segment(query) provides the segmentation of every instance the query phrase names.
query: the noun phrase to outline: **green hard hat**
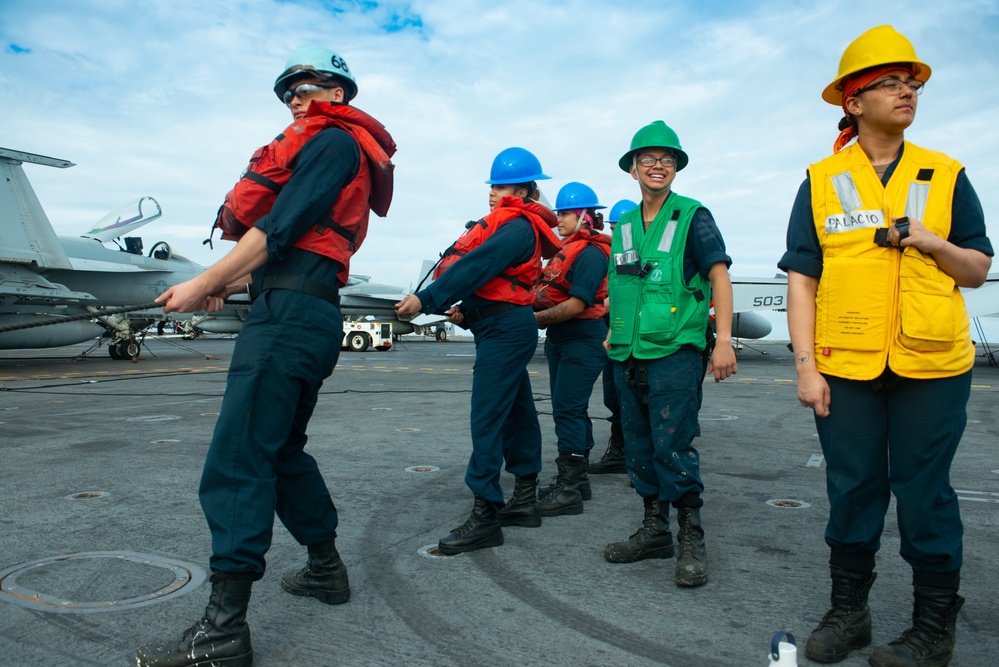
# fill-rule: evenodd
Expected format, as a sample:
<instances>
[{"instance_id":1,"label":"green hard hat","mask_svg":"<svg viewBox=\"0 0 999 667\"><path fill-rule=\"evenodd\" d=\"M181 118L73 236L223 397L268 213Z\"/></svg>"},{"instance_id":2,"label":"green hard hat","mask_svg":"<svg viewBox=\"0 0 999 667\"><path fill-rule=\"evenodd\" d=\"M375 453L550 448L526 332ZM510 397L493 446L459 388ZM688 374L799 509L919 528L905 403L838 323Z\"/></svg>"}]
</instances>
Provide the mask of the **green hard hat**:
<instances>
[{"instance_id":1,"label":"green hard hat","mask_svg":"<svg viewBox=\"0 0 999 667\"><path fill-rule=\"evenodd\" d=\"M620 158L619 165L623 171L630 172L632 164L632 157L638 151L651 148L663 148L671 150L676 154L677 164L676 169L680 172L688 163L689 159L686 153L681 148L679 139L675 131L668 126L661 120L656 120L640 129L633 137L629 151Z\"/></svg>"}]
</instances>

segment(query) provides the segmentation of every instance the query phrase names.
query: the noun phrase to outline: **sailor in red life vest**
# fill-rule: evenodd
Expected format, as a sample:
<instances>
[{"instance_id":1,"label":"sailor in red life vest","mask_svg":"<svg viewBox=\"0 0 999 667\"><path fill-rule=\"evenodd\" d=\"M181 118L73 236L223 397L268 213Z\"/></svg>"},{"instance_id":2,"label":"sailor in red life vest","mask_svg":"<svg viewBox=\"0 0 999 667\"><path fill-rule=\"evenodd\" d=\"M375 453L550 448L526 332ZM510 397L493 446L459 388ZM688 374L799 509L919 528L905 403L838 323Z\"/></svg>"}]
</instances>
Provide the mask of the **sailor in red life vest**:
<instances>
[{"instance_id":1,"label":"sailor in red life vest","mask_svg":"<svg viewBox=\"0 0 999 667\"><path fill-rule=\"evenodd\" d=\"M395 306L400 317L410 317L418 313L447 313L451 322L472 330L476 346L470 416L472 452L464 480L475 496L470 519L440 540L439 549L449 555L503 544L503 535L497 512L505 504L499 476L503 467L519 479L533 480L530 502L535 502L533 493L541 467L541 434L527 367L537 348L538 334L533 308L533 287L541 275L541 259L555 255L560 242L551 229L556 223L556 216L538 201L537 180L547 179L537 158L526 149L514 147L501 151L492 164L488 216L469 225L467 231L444 253L437 279L428 288L406 297ZM540 526L541 516L536 513L529 525Z\"/></svg>"},{"instance_id":2,"label":"sailor in red life vest","mask_svg":"<svg viewBox=\"0 0 999 667\"><path fill-rule=\"evenodd\" d=\"M571 182L560 188L554 209L558 218L558 230L563 239L562 248L547 265L535 290L535 314L539 328L547 329L546 344L553 414L557 439L557 472L550 485L542 490L539 501L542 517L583 513L583 501L591 498L590 484L586 475L589 453L594 443L588 407L593 387L608 359L603 344L607 332L605 321L610 237L601 233L603 218L596 193L584 183ZM520 513L515 505L501 512L501 522L507 513L515 516Z\"/></svg>"},{"instance_id":3,"label":"sailor in red life vest","mask_svg":"<svg viewBox=\"0 0 999 667\"><path fill-rule=\"evenodd\" d=\"M307 566L284 574L281 587L293 595L314 597L327 604L346 603L350 595L347 573L335 546L337 511L314 459L305 452L307 424L316 405L319 388L335 367L343 333L337 293L347 278L350 259L366 236L369 209L384 216L391 200L393 140L378 121L347 104L358 93L355 78L340 55L322 47L302 47L293 54L273 89L293 114L294 123L254 155L245 174L226 198L216 223L225 238L239 239L232 251L198 277L170 288L158 298L166 312L218 311L225 297L250 287L255 300L234 347L224 399L204 467L198 495L212 534L211 596L203 617L177 638L144 646L135 657L138 666L177 667L212 664L251 665L253 656L246 614L252 583L263 576L276 513L294 538L309 549Z\"/></svg>"}]
</instances>

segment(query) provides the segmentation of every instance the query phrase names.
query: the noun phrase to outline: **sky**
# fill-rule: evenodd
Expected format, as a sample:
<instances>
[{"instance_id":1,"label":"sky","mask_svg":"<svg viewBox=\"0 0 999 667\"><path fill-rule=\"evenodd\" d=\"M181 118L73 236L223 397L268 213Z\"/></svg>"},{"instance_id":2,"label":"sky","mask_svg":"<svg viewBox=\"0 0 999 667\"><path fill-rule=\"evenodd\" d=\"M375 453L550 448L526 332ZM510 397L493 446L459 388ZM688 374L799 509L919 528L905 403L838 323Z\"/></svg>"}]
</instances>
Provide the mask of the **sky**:
<instances>
[{"instance_id":1,"label":"sky","mask_svg":"<svg viewBox=\"0 0 999 667\"><path fill-rule=\"evenodd\" d=\"M918 56L933 69L906 140L946 153L964 163L990 223L999 216L999 85L999 0L808 2L794 0L629 2L598 0L480 2L471 0L384 2L356 0L0 0L0 146L70 160L77 166L64 170L34 165L24 167L57 233L78 236L114 208L139 196L155 197L164 215L139 231L147 248L165 239L174 251L206 266L217 261L232 244L203 245L224 195L237 181L253 151L272 140L292 119L271 89L297 45L325 45L342 55L357 78L359 93L353 104L381 120L397 141L395 198L387 218L372 217L368 238L352 261L351 272L408 288L417 283L422 259L434 259L460 234L466 221L486 214L490 162L502 149L518 145L535 153L552 180L540 182L549 201L570 180L589 184L608 207L621 198L639 199L637 184L616 165L637 129L659 118L676 130L691 163L677 175L673 190L701 201L714 215L733 259L733 277L773 277L782 252L790 207L808 165L830 155L841 110L820 100L822 89L835 78L842 50L865 30L888 22L912 41Z\"/></svg>"}]
</instances>

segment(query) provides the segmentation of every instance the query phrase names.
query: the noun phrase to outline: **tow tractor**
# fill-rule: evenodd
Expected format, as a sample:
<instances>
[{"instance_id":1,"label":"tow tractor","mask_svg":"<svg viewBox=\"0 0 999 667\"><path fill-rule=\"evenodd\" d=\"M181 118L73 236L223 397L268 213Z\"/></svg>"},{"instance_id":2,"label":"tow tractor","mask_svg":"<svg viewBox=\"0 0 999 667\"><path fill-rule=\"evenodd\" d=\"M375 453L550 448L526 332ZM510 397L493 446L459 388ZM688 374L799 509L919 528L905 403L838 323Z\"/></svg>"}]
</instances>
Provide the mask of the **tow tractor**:
<instances>
[{"instance_id":1,"label":"tow tractor","mask_svg":"<svg viewBox=\"0 0 999 667\"><path fill-rule=\"evenodd\" d=\"M342 340L342 348L358 352L363 352L371 346L380 351L388 351L392 346L392 323L383 323L363 321L344 321L343 323L344 336Z\"/></svg>"}]
</instances>

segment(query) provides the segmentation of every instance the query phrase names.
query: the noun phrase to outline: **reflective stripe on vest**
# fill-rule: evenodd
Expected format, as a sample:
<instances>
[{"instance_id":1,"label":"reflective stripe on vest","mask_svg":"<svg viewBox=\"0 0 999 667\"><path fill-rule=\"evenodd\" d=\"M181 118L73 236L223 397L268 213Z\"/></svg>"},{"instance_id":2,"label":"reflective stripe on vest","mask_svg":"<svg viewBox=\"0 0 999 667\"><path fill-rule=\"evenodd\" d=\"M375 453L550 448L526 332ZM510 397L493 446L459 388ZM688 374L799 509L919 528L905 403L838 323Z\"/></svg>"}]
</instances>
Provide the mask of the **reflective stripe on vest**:
<instances>
[{"instance_id":1,"label":"reflective stripe on vest","mask_svg":"<svg viewBox=\"0 0 999 667\"><path fill-rule=\"evenodd\" d=\"M646 233L642 217L642 206L621 215L612 238L612 252L608 280L610 315L610 348L607 355L616 360L662 358L688 344L703 351L708 322L709 282L698 272L687 285L683 276L683 263L687 237L695 212L703 206L695 200L671 192ZM626 249L625 240L631 243L630 249Z\"/></svg>"},{"instance_id":2,"label":"reflective stripe on vest","mask_svg":"<svg viewBox=\"0 0 999 667\"><path fill-rule=\"evenodd\" d=\"M809 168L814 224L823 254L823 267L816 297L815 352L819 372L854 380L870 380L880 375L888 365L899 376L915 378L950 377L964 372L973 366L974 352L964 300L953 280L938 267L932 256L910 246L903 249L878 246L874 241L875 229L888 227L894 218L906 215L920 221L937 236L946 239L950 232L954 186L962 165L945 155L905 143L902 156L886 187L857 143Z\"/></svg>"}]
</instances>

